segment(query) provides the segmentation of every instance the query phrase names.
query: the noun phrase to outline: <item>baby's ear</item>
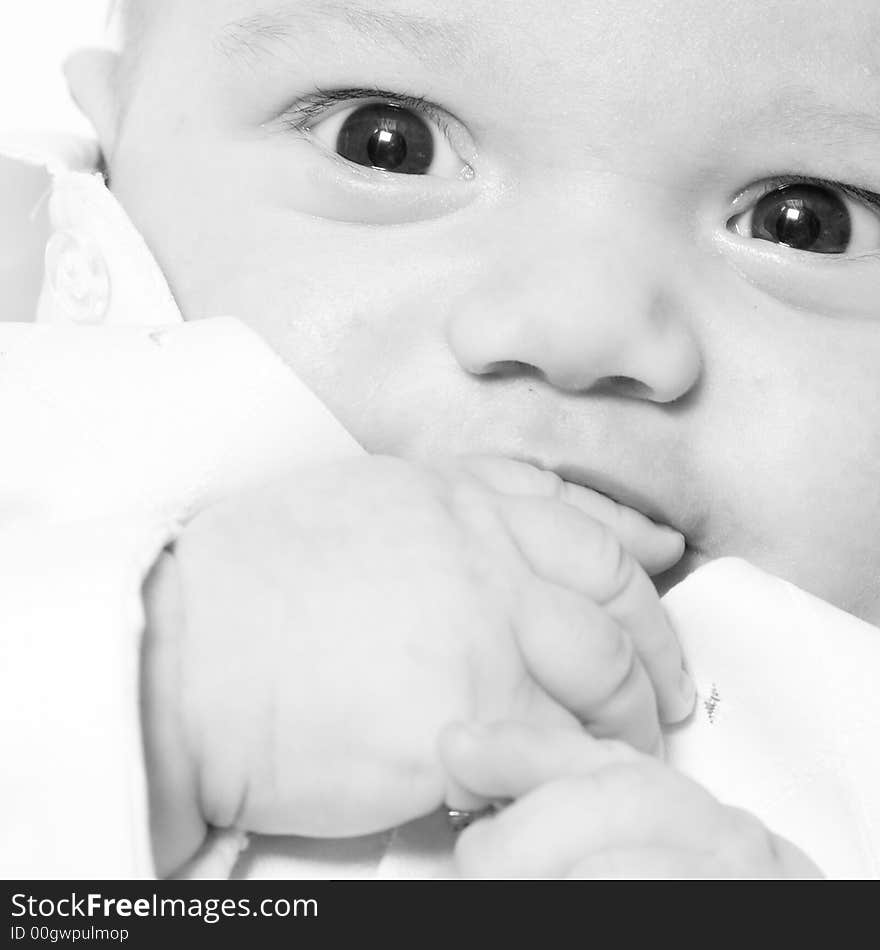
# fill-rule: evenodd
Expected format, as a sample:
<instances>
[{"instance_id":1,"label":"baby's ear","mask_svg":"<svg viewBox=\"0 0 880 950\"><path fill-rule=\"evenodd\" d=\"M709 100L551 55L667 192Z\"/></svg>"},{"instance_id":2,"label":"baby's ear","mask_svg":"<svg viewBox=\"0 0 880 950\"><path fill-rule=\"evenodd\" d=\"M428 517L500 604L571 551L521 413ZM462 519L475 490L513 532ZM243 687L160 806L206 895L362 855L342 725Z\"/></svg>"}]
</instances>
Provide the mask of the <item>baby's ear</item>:
<instances>
[{"instance_id":1,"label":"baby's ear","mask_svg":"<svg viewBox=\"0 0 880 950\"><path fill-rule=\"evenodd\" d=\"M118 77L120 56L111 50L94 48L79 50L70 56L64 64L64 71L70 93L77 106L91 122L97 134L100 146L105 156L110 156L116 143L121 107L121 100Z\"/></svg>"}]
</instances>

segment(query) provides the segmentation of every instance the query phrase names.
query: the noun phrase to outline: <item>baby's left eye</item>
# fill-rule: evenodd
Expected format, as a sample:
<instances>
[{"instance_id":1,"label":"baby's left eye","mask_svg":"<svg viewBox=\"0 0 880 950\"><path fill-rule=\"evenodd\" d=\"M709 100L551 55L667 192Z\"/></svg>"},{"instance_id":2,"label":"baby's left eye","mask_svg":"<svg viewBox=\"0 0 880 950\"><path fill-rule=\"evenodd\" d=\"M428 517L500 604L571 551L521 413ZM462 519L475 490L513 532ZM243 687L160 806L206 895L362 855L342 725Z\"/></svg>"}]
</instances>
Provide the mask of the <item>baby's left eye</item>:
<instances>
[{"instance_id":1,"label":"baby's left eye","mask_svg":"<svg viewBox=\"0 0 880 950\"><path fill-rule=\"evenodd\" d=\"M467 178L471 167L457 154L440 122L426 111L387 101L375 100L346 106L307 124L306 129L314 139L343 158L358 165L386 172L411 175L432 175L449 178Z\"/></svg>"},{"instance_id":2,"label":"baby's left eye","mask_svg":"<svg viewBox=\"0 0 880 950\"><path fill-rule=\"evenodd\" d=\"M778 185L764 192L749 208L730 219L728 227L742 236L766 241L797 250L823 254L862 254L880 250L880 203L875 204L870 195L862 195L857 190L816 182L791 182Z\"/></svg>"}]
</instances>

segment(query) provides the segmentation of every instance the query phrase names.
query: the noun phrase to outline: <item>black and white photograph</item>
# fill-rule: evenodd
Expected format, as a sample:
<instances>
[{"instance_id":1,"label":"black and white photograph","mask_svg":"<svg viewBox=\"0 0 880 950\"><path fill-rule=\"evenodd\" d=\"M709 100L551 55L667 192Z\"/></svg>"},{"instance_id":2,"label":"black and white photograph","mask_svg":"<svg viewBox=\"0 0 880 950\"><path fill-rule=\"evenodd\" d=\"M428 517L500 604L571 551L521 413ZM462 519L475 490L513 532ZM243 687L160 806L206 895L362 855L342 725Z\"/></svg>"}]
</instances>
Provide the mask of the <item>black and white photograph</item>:
<instances>
[{"instance_id":1,"label":"black and white photograph","mask_svg":"<svg viewBox=\"0 0 880 950\"><path fill-rule=\"evenodd\" d=\"M309 916L306 882L430 882L559 880L558 894L591 893L589 881L880 879L880 0L4 0L0 79L0 878L22 884L7 908L10 945L56 942L49 918L83 932L73 939L124 943L142 916L163 916L160 896L214 893L241 901L227 916ZM39 881L145 883L140 900L70 895L40 903Z\"/></svg>"}]
</instances>

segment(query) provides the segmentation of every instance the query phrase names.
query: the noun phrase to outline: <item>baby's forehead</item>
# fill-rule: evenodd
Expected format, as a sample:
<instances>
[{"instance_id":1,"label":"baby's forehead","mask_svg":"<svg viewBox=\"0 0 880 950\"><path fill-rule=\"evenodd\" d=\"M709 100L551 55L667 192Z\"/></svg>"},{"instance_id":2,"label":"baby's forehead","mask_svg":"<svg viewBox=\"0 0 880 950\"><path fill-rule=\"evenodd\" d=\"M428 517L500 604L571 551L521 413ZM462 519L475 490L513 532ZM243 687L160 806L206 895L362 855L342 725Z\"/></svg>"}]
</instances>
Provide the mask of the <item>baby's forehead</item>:
<instances>
[{"instance_id":1,"label":"baby's forehead","mask_svg":"<svg viewBox=\"0 0 880 950\"><path fill-rule=\"evenodd\" d=\"M817 103L814 113L831 117L840 111L880 112L880 48L880 4L875 0L784 0L771 4L760 0L572 0L524 0L500 5L496 0L226 0L126 0L135 25L140 15L142 29L177 31L185 37L173 54L181 81L204 67L188 50L200 48L223 52L222 72L230 75L244 59L250 66L274 56L277 73L286 69L293 94L304 78L319 88L367 86L426 96L457 115L474 116L478 126L516 117L523 123L545 123L552 132L580 122L585 140L612 125L623 141L663 121L690 142L721 115L731 127L753 121L798 123L798 103ZM394 82L373 83L373 76L392 77Z\"/></svg>"},{"instance_id":2,"label":"baby's forehead","mask_svg":"<svg viewBox=\"0 0 880 950\"><path fill-rule=\"evenodd\" d=\"M804 28L826 22L822 12L835 14L830 18L861 25L862 29L847 30L854 45L871 40L870 23L878 20L877 0L836 0L832 7L826 0L779 0L769 5L766 0L739 0L735 5L726 0L556 0L551 7L541 0L523 0L501 4L493 0L272 0L108 0L115 15L144 17L160 9L176 20L188 18L203 22L223 22L258 17L265 22L298 16L313 20L384 18L390 27L402 21L422 21L426 27L436 20L458 21L476 30L496 30L508 23L529 24L542 33L549 27L566 34L586 25L607 27L599 37L582 33L577 37L583 42L624 43L633 24L641 23L650 31L662 36L668 25L680 29L679 39L685 43L689 35L721 32L731 24L740 27L726 36L731 45L750 46L755 37L753 30L771 34L783 23L786 28L777 34L781 49L796 53L793 43Z\"/></svg>"},{"instance_id":3,"label":"baby's forehead","mask_svg":"<svg viewBox=\"0 0 880 950\"><path fill-rule=\"evenodd\" d=\"M674 0L558 0L549 7L545 0L522 0L502 5L493 0L211 0L113 0L137 30L163 20L170 24L187 24L208 37L236 29L248 31L252 40L281 38L300 27L332 33L345 46L354 31L371 33L377 40L407 38L428 43L443 30L451 48L456 42L472 48L474 55L504 47L513 59L527 48L526 62L540 58L544 70L597 60L620 72L633 67L651 70L653 54L668 54L666 65L724 59L738 52L757 72L785 71L793 62L853 53L860 59L869 56L880 62L877 39L880 22L880 5L874 0L783 0L769 5L765 0Z\"/></svg>"}]
</instances>

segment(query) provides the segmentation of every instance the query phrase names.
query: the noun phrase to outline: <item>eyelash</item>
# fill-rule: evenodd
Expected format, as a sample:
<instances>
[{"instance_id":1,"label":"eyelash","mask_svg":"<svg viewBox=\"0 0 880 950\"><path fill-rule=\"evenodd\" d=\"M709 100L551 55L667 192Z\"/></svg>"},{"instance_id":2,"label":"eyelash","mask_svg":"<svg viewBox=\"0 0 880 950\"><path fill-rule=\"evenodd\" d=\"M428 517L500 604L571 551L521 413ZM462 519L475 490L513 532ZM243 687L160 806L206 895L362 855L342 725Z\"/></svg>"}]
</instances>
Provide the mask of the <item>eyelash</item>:
<instances>
[{"instance_id":1,"label":"eyelash","mask_svg":"<svg viewBox=\"0 0 880 950\"><path fill-rule=\"evenodd\" d=\"M364 88L347 88L335 90L325 90L317 88L312 92L302 97L292 104L281 117L286 127L294 131L308 132L312 123L323 116L328 108L358 100L377 100L428 116L448 139L451 137L451 129L445 113L436 105L423 97L389 92L385 90Z\"/></svg>"},{"instance_id":2,"label":"eyelash","mask_svg":"<svg viewBox=\"0 0 880 950\"><path fill-rule=\"evenodd\" d=\"M376 88L357 87L327 90L316 87L314 91L301 97L288 107L280 118L286 128L301 133L308 133L312 123L323 116L327 108L359 100L378 100L428 116L437 126L447 139L451 139L451 129L445 113L440 107L424 97L392 92ZM755 202L775 190L797 184L806 184L838 191L864 203L880 214L880 193L824 178L802 175L780 175L762 181ZM744 189L736 198L733 204L738 205L751 189Z\"/></svg>"},{"instance_id":3,"label":"eyelash","mask_svg":"<svg viewBox=\"0 0 880 950\"><path fill-rule=\"evenodd\" d=\"M782 175L760 181L758 192L753 198L751 203L756 203L767 194L784 187L794 185L812 185L843 193L870 206L875 212L880 213L880 193L876 193L869 190L835 181L816 177L796 175ZM739 193L734 203L739 204L754 186Z\"/></svg>"}]
</instances>

